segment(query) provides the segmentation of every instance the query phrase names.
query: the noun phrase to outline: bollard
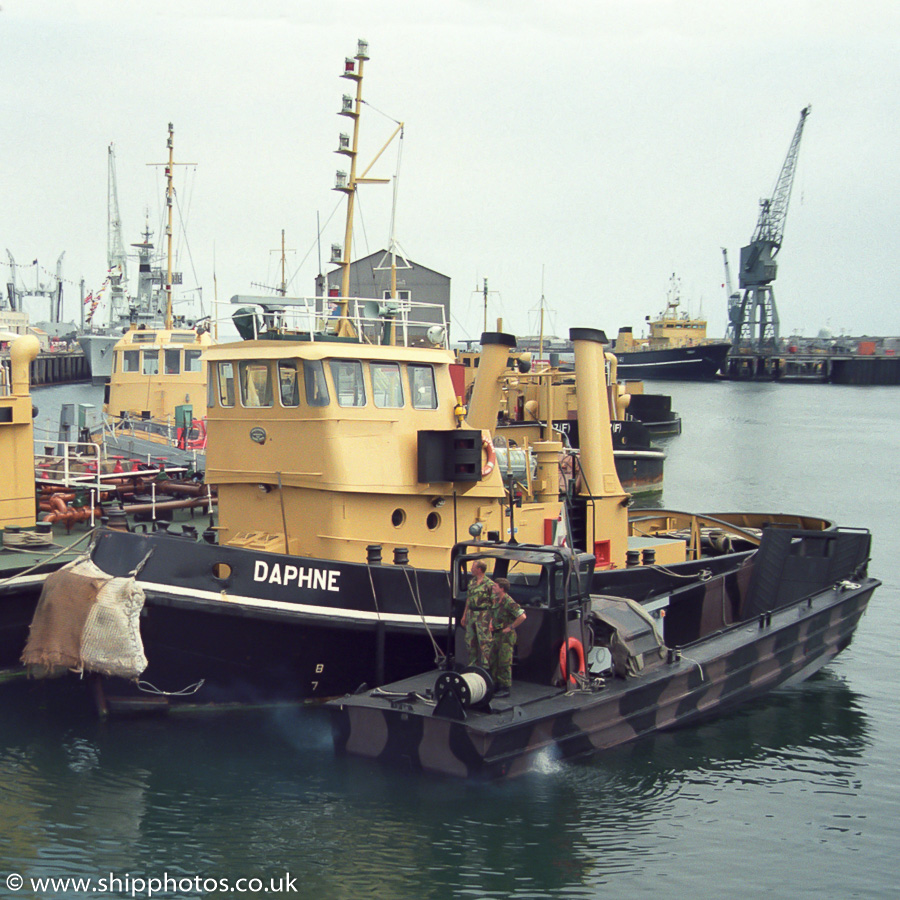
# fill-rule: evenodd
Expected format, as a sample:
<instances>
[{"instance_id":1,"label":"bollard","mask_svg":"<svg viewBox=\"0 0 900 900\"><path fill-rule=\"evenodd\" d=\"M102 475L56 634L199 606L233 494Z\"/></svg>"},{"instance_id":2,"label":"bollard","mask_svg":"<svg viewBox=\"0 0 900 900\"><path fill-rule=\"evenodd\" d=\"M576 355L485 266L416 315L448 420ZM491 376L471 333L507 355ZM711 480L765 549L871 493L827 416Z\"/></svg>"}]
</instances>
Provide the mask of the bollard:
<instances>
[{"instance_id":1,"label":"bollard","mask_svg":"<svg viewBox=\"0 0 900 900\"><path fill-rule=\"evenodd\" d=\"M402 547L396 547L394 550L394 565L409 565L408 552L408 548Z\"/></svg>"},{"instance_id":2,"label":"bollard","mask_svg":"<svg viewBox=\"0 0 900 900\"><path fill-rule=\"evenodd\" d=\"M382 546L378 544L371 544L366 546L367 556L367 565L382 565Z\"/></svg>"}]
</instances>

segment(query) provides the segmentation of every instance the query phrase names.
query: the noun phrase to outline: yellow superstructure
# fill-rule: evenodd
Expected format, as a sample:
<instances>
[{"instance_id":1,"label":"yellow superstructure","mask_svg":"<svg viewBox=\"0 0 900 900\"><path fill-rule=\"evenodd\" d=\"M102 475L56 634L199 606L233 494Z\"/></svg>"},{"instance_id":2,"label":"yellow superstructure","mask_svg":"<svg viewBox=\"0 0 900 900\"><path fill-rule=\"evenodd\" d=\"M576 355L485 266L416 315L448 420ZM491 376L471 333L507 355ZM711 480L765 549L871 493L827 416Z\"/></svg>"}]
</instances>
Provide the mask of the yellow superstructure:
<instances>
[{"instance_id":1,"label":"yellow superstructure","mask_svg":"<svg viewBox=\"0 0 900 900\"><path fill-rule=\"evenodd\" d=\"M202 353L212 343L208 333L198 334L190 328L165 328L155 329L135 328L125 332L114 348L113 370L104 404L104 413L113 418L137 418L173 421L176 406L191 405L196 413L204 409L206 401L206 373Z\"/></svg>"},{"instance_id":2,"label":"yellow superstructure","mask_svg":"<svg viewBox=\"0 0 900 900\"><path fill-rule=\"evenodd\" d=\"M37 337L28 335L16 338L10 345L9 367L3 366L0 378L0 497L0 526L36 527L36 516L33 428L33 411L30 390L29 365L41 349Z\"/></svg>"},{"instance_id":3,"label":"yellow superstructure","mask_svg":"<svg viewBox=\"0 0 900 900\"><path fill-rule=\"evenodd\" d=\"M480 533L508 537L509 522L502 503L506 493L488 433L458 420L451 370L454 355L446 350L351 343L249 341L208 350L211 386L208 419L207 479L219 489L219 535L221 543L357 562L365 560L367 545L378 545L387 560L398 550L407 552L412 566L446 567L453 542L470 537L470 525ZM515 509L515 526L520 540L541 540L545 519L558 517L560 505L554 494L554 501Z\"/></svg>"},{"instance_id":4,"label":"yellow superstructure","mask_svg":"<svg viewBox=\"0 0 900 900\"><path fill-rule=\"evenodd\" d=\"M254 340L210 347L206 353L210 379L206 476L219 490L219 539L222 544L308 557L362 562L373 547L387 560L407 557L412 567L446 568L454 542L477 537L545 544L562 511L559 483L560 442L545 439L523 448L533 462L513 476L496 457L487 422L496 422L496 400L510 345L506 335L486 335L467 420L461 422L456 412L462 380L451 352L442 349L326 341ZM577 330L576 351L586 382L578 385L592 414L581 415L582 507L586 509L585 540L604 566L625 564L628 498L616 476L605 387L603 346L592 329Z\"/></svg>"}]
</instances>

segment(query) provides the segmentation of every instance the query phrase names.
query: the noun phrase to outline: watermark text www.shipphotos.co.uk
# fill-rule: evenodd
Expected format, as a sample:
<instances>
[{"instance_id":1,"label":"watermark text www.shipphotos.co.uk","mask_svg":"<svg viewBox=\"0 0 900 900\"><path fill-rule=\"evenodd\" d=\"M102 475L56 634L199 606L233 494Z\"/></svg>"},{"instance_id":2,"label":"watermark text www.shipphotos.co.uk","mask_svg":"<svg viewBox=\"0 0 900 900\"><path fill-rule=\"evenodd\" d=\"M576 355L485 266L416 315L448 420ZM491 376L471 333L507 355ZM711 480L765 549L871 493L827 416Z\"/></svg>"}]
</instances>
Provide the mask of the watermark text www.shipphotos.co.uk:
<instances>
[{"instance_id":1,"label":"watermark text www.shipphotos.co.uk","mask_svg":"<svg viewBox=\"0 0 900 900\"><path fill-rule=\"evenodd\" d=\"M195 875L175 875L163 872L161 876L149 876L109 873L97 878L83 877L34 877L13 873L0 877L0 885L14 894L21 891L63 899L68 894L79 896L87 894L125 896L132 898L145 898L193 895L201 897L211 892L242 894L277 893L291 894L299 891L297 878L287 873L272 877L247 877L229 878Z\"/></svg>"}]
</instances>

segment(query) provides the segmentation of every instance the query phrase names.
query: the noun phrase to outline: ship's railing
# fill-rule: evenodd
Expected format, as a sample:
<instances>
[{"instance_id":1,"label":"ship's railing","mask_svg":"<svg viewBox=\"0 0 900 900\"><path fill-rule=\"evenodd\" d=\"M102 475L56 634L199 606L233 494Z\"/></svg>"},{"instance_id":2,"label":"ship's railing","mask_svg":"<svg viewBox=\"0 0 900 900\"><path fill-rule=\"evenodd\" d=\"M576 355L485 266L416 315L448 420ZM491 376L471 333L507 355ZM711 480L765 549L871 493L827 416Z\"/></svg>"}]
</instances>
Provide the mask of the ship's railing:
<instances>
[{"instance_id":1,"label":"ship's railing","mask_svg":"<svg viewBox=\"0 0 900 900\"><path fill-rule=\"evenodd\" d=\"M100 512L100 502L120 497L119 506L105 507L111 525L114 517L135 513L147 514L152 521L156 521L161 510L187 506L205 508L210 515L218 502L209 485L192 497L177 499L173 506L172 493L165 483L158 483L159 478L175 480L189 470L184 466L145 464L140 458L134 458L124 464L122 457L108 456L105 449L93 442L60 442L35 453L36 488L41 501L41 508L69 516L74 509L81 516L75 521L87 521L93 528ZM138 487L144 492L140 497L133 494Z\"/></svg>"},{"instance_id":2,"label":"ship's railing","mask_svg":"<svg viewBox=\"0 0 900 900\"><path fill-rule=\"evenodd\" d=\"M146 452L142 451L138 452L134 446L129 450L129 459L146 457L146 464L150 465L152 459L161 459L156 454L166 449L177 450L182 454L191 454L195 470L206 448L205 425L205 418L198 422L202 429L197 431L198 419L193 419L187 430L187 434L183 434L171 415L163 419L126 416L105 416L98 433L106 455L119 449L118 443L126 438L147 442ZM180 454L178 459L187 458Z\"/></svg>"},{"instance_id":3,"label":"ship's railing","mask_svg":"<svg viewBox=\"0 0 900 900\"><path fill-rule=\"evenodd\" d=\"M130 462L130 469L123 466L121 460L108 456L104 447L94 442L74 442L60 441L51 446L35 444L35 474L38 485L44 482L72 489L80 489L102 493L125 478L152 478L160 474L159 465L146 464L136 458ZM166 466L165 473L174 475L186 471L185 467Z\"/></svg>"},{"instance_id":4,"label":"ship's railing","mask_svg":"<svg viewBox=\"0 0 900 900\"><path fill-rule=\"evenodd\" d=\"M148 436L164 444L176 446L177 431L174 421L174 417L165 419L132 417L128 416L107 416L103 418L102 429L104 438L108 436L114 439L123 435L132 437L141 436Z\"/></svg>"},{"instance_id":5,"label":"ship's railing","mask_svg":"<svg viewBox=\"0 0 900 900\"><path fill-rule=\"evenodd\" d=\"M403 345L425 344L447 348L449 331L444 304L414 301L407 298L381 299L322 297L268 297L237 295L231 299L232 306L255 308L242 317L231 312L231 317L242 336L248 339L300 335L311 341L326 340L347 332L342 323L350 326L351 333L367 343ZM342 306L346 306L346 312L342 316Z\"/></svg>"}]
</instances>

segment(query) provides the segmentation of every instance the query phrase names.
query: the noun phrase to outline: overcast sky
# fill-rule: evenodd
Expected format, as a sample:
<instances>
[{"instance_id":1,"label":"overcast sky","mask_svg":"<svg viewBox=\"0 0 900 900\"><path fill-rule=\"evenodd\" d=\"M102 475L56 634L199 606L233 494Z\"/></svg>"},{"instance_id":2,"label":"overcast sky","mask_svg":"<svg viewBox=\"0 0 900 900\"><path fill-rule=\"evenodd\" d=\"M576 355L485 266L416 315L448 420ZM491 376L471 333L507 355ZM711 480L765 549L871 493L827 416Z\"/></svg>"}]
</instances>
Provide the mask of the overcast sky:
<instances>
[{"instance_id":1,"label":"overcast sky","mask_svg":"<svg viewBox=\"0 0 900 900\"><path fill-rule=\"evenodd\" d=\"M369 42L360 164L366 166L401 119L405 127L397 206L397 239L410 259L452 277L453 339L479 335L482 324L480 285L488 278L491 328L499 315L512 333L534 333L543 292L552 332L583 325L614 331L662 310L671 273L681 278L683 305L708 317L711 337L726 332L726 297L721 248L727 246L735 280L740 248L754 232L760 198L771 195L803 107L810 103L774 288L783 332L900 334L898 286L900 6L894 1L561 0L548 2L385 0L208 0L0 0L0 276L8 280L7 247L18 262L53 270L63 250L67 318L78 317L78 281L96 290L105 277L107 238L107 147L115 143L120 211L126 244L138 240L148 212L157 239L164 184L159 163L166 161L167 124L174 122L176 160L197 164L179 169L176 184L193 264L181 250L185 282L202 284L206 305L277 282L281 230L286 232L291 293L309 295L318 269L317 216L323 225L322 252L343 240L343 197L331 188L344 159L333 152L349 121L336 115L351 84L339 76L359 37ZM361 187L353 257L378 251L388 243L392 189L373 185ZM370 174L391 178L398 162L392 145Z\"/></svg>"}]
</instances>

